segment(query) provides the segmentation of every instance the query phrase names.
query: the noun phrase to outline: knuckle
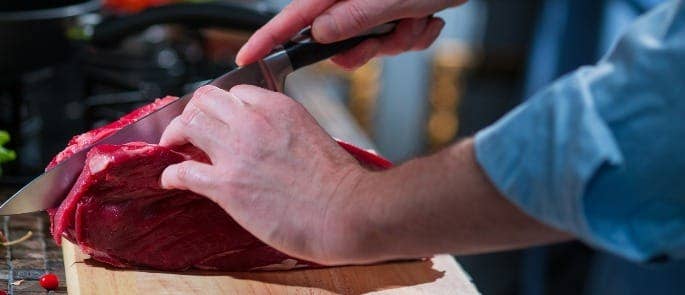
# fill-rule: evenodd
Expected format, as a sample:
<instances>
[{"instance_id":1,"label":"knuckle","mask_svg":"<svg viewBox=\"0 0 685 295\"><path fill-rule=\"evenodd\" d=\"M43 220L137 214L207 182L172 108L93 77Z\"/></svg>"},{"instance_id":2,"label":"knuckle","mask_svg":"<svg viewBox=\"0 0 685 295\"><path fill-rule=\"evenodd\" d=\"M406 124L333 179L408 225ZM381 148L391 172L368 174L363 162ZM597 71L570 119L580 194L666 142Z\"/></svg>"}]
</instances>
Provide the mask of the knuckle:
<instances>
[{"instance_id":1,"label":"knuckle","mask_svg":"<svg viewBox=\"0 0 685 295\"><path fill-rule=\"evenodd\" d=\"M194 94L189 104L190 105L194 106L201 109L205 107L211 107L211 103L210 101L223 98L227 95L227 92L224 90L211 85L206 85L197 89Z\"/></svg>"},{"instance_id":2,"label":"knuckle","mask_svg":"<svg viewBox=\"0 0 685 295\"><path fill-rule=\"evenodd\" d=\"M352 28L356 30L360 30L369 24L370 20L368 13L361 5L360 2L350 2L347 6L347 14L351 22Z\"/></svg>"},{"instance_id":3,"label":"knuckle","mask_svg":"<svg viewBox=\"0 0 685 295\"><path fill-rule=\"evenodd\" d=\"M234 197L240 196L249 191L250 190L245 187L249 186L243 180L245 174L250 173L250 171L236 166L237 165L233 165L229 168L225 169L219 173L219 179L221 189L224 194L233 196Z\"/></svg>"},{"instance_id":4,"label":"knuckle","mask_svg":"<svg viewBox=\"0 0 685 295\"><path fill-rule=\"evenodd\" d=\"M240 91L244 91L248 89L249 89L250 85L244 84L240 84L233 86L229 91L229 92Z\"/></svg>"},{"instance_id":5,"label":"knuckle","mask_svg":"<svg viewBox=\"0 0 685 295\"><path fill-rule=\"evenodd\" d=\"M264 134L267 130L271 129L271 125L268 119L269 116L267 115L262 114L258 112L252 112L248 119L249 119L248 124L249 122L249 129L258 134Z\"/></svg>"},{"instance_id":6,"label":"knuckle","mask_svg":"<svg viewBox=\"0 0 685 295\"><path fill-rule=\"evenodd\" d=\"M217 89L216 87L209 85L204 85L197 89L193 94L193 98L194 100L199 99L206 96Z\"/></svg>"},{"instance_id":7,"label":"knuckle","mask_svg":"<svg viewBox=\"0 0 685 295\"><path fill-rule=\"evenodd\" d=\"M269 30L264 32L265 36L270 44L279 44L281 43L280 38L282 38L273 31Z\"/></svg>"},{"instance_id":8,"label":"knuckle","mask_svg":"<svg viewBox=\"0 0 685 295\"><path fill-rule=\"evenodd\" d=\"M200 116L201 111L197 108L193 106L185 110L179 118L179 122L183 125L186 126L190 126L194 124L199 116Z\"/></svg>"},{"instance_id":9,"label":"knuckle","mask_svg":"<svg viewBox=\"0 0 685 295\"><path fill-rule=\"evenodd\" d=\"M209 104L208 100L212 99L212 96L207 95L206 91L205 94L194 98L189 102L189 106L195 109L196 110L201 110L210 107L210 102Z\"/></svg>"},{"instance_id":10,"label":"knuckle","mask_svg":"<svg viewBox=\"0 0 685 295\"><path fill-rule=\"evenodd\" d=\"M308 23L311 22L310 18L305 15L303 11L305 10L301 9L294 9L292 15L294 19L296 28L297 27L304 27L310 24Z\"/></svg>"},{"instance_id":11,"label":"knuckle","mask_svg":"<svg viewBox=\"0 0 685 295\"><path fill-rule=\"evenodd\" d=\"M232 87L228 92L228 98L231 100L237 101L241 103L249 102L250 103L257 103L262 100L261 95L254 95L254 91L251 91L253 86L249 85L240 84Z\"/></svg>"}]
</instances>

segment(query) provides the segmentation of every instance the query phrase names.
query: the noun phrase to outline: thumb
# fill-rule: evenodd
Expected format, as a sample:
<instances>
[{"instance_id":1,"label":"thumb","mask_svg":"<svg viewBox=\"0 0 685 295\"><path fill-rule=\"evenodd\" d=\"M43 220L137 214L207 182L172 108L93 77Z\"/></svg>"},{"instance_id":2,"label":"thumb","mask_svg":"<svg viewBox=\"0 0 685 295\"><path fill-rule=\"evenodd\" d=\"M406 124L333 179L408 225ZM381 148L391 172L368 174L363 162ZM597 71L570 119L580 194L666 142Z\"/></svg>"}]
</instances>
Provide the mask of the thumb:
<instances>
[{"instance_id":1,"label":"thumb","mask_svg":"<svg viewBox=\"0 0 685 295\"><path fill-rule=\"evenodd\" d=\"M165 189L174 189L189 190L205 196L211 193L211 189L215 186L216 181L216 177L214 177L211 165L195 161L185 161L180 163L168 166L162 173L161 178L161 186Z\"/></svg>"},{"instance_id":2,"label":"thumb","mask_svg":"<svg viewBox=\"0 0 685 295\"><path fill-rule=\"evenodd\" d=\"M358 0L339 1L324 12L324 13L315 19L312 25L312 34L317 41L324 43L329 43L353 37L374 27L392 21L407 18L419 18L428 16L440 10L466 2L462 0L424 1L410 0L396 0L380 1Z\"/></svg>"}]
</instances>

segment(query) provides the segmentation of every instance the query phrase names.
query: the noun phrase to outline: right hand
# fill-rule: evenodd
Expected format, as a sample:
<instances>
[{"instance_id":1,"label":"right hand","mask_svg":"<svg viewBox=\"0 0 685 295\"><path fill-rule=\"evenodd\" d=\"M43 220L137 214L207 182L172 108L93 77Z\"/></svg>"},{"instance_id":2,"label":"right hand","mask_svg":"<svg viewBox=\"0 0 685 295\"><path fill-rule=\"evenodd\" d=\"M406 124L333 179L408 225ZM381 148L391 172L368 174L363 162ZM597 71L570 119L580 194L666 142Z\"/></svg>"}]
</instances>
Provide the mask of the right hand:
<instances>
[{"instance_id":1,"label":"right hand","mask_svg":"<svg viewBox=\"0 0 685 295\"><path fill-rule=\"evenodd\" d=\"M311 25L314 39L322 43L330 43L354 37L374 27L390 21L400 20L394 32L386 36L369 39L352 49L336 56L331 59L343 68L352 69L362 65L372 58L379 55L396 55L406 51L427 49L436 39L444 26L444 20L432 17L433 13L449 7L460 5L467 0L294 0L269 22L253 34L237 55L236 62L241 66L252 63L265 56L275 47L284 43L302 29Z\"/></svg>"}]
</instances>

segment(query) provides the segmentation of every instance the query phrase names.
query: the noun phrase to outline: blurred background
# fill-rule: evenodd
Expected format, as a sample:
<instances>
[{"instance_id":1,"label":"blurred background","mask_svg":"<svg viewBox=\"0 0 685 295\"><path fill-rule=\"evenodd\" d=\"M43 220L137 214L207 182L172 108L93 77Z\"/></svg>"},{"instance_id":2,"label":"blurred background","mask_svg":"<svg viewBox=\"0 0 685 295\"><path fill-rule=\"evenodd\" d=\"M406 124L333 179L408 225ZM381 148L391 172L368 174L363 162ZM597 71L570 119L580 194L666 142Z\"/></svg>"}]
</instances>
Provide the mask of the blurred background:
<instances>
[{"instance_id":1,"label":"blurred background","mask_svg":"<svg viewBox=\"0 0 685 295\"><path fill-rule=\"evenodd\" d=\"M180 95L193 89L199 82L216 76L234 67L233 55L250 34L289 1L230 0L222 1L121 0L24 0L0 2L0 130L7 130L13 139L7 146L17 152L18 159L3 165L0 186L11 189L21 186L41 171L52 156L62 149L71 136L113 120L135 107L167 94ZM620 31L638 15L662 1L636 0L472 0L463 6L439 13L448 22L439 40L430 50L375 60L353 72L344 72L329 64L315 65L311 72L325 81L326 92L345 105L380 153L397 163L434 151L476 132L494 121L552 80L583 64L594 63L609 46ZM591 250L577 243L495 254L458 257L483 294L609 294L601 290L625 287L625 281L612 281L609 275L622 271L640 272L642 268ZM667 272L652 275L667 277Z\"/></svg>"}]
</instances>

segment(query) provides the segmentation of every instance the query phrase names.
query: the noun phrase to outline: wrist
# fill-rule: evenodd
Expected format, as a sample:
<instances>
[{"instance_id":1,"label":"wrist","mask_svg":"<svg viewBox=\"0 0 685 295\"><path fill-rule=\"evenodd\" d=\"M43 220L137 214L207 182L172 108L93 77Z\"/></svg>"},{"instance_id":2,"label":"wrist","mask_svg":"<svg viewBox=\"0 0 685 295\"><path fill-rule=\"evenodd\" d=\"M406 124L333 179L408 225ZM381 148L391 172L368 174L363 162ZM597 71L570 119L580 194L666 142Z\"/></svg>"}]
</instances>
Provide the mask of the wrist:
<instances>
[{"instance_id":1,"label":"wrist","mask_svg":"<svg viewBox=\"0 0 685 295\"><path fill-rule=\"evenodd\" d=\"M348 255L349 263L368 263L396 259L405 259L425 257L434 253L432 247L443 233L431 228L431 219L436 218L442 206L433 207L435 200L444 194L444 183L450 181L445 179L449 163L454 161L451 150L427 157L414 159L392 169L378 172L368 172L357 184L352 194L353 206L349 207L343 222L348 225L345 229L349 234Z\"/></svg>"},{"instance_id":2,"label":"wrist","mask_svg":"<svg viewBox=\"0 0 685 295\"><path fill-rule=\"evenodd\" d=\"M367 263L377 261L378 245L374 237L375 227L373 223L373 209L376 205L381 192L378 188L380 177L386 172L373 172L355 164L355 167L342 178L330 202L328 211L323 221L323 232L320 236L323 254L317 257L317 262L327 265L338 265Z\"/></svg>"}]
</instances>

